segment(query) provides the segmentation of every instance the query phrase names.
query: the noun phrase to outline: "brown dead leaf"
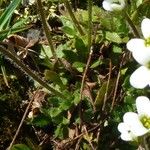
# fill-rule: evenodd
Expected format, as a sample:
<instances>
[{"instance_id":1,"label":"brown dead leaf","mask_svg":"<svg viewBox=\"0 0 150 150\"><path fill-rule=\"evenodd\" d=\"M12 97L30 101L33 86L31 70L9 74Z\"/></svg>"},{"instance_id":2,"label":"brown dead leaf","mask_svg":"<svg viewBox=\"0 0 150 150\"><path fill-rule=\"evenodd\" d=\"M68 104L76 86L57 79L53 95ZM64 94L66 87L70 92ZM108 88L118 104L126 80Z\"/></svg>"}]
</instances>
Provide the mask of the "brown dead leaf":
<instances>
[{"instance_id":1,"label":"brown dead leaf","mask_svg":"<svg viewBox=\"0 0 150 150\"><path fill-rule=\"evenodd\" d=\"M32 118L38 114L40 113L40 108L42 107L44 100L45 102L45 97L47 93L43 92L45 91L39 90L35 92L34 99L32 103L31 110L29 113L28 118Z\"/></svg>"},{"instance_id":2,"label":"brown dead leaf","mask_svg":"<svg viewBox=\"0 0 150 150\"><path fill-rule=\"evenodd\" d=\"M33 47L39 40L40 35L40 31L35 29L31 29L28 31L27 38L23 37L24 36L15 35L15 34L10 36L8 39L8 42L12 43L14 46L15 47L16 47L18 51L17 54L19 56L22 58L26 58L27 54L28 54L29 48Z\"/></svg>"}]
</instances>

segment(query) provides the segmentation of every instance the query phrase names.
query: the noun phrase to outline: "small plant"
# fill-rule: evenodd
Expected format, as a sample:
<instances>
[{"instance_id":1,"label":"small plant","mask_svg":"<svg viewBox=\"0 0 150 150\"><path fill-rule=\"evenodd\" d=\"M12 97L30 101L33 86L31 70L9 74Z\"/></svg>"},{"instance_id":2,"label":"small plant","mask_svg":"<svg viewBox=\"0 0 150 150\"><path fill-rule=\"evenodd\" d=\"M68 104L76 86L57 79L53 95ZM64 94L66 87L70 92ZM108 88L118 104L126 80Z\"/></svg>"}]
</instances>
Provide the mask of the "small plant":
<instances>
[{"instance_id":1,"label":"small plant","mask_svg":"<svg viewBox=\"0 0 150 150\"><path fill-rule=\"evenodd\" d=\"M19 150L70 149L105 149L142 149L149 150L149 145L150 113L149 109L150 105L149 94L150 75L149 66L150 55L149 48L149 39L150 35L149 30L150 22L149 1L143 0L134 0L130 1L122 0L105 0L102 2L95 0L81 1L67 0L57 1L59 0L43 1L39 0L35 1L17 1L13 0L5 10L1 9L0 24L0 47L1 55L0 59L1 67L0 77L1 81L0 96L0 103L6 107L0 111L3 130L0 130L3 134L0 138L0 142L5 144L0 148L11 150ZM0 2L2 9L7 3ZM7 131L5 125L7 124L11 125ZM8 111L11 110L12 114Z\"/></svg>"}]
</instances>

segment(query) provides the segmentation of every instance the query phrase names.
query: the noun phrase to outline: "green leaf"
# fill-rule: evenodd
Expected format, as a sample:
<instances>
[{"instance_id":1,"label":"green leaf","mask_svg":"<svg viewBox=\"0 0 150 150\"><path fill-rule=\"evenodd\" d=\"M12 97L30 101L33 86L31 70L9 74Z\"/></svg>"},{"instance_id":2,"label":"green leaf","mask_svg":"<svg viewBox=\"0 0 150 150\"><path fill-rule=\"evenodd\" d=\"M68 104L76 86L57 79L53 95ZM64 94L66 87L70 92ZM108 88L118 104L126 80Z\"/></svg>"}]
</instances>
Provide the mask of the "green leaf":
<instances>
[{"instance_id":1,"label":"green leaf","mask_svg":"<svg viewBox=\"0 0 150 150\"><path fill-rule=\"evenodd\" d=\"M65 110L67 110L72 106L72 102L74 101L68 99L63 101L60 103L60 105L59 109L67 111Z\"/></svg>"},{"instance_id":2,"label":"green leaf","mask_svg":"<svg viewBox=\"0 0 150 150\"><path fill-rule=\"evenodd\" d=\"M57 97L52 97L48 98L48 100L49 104L53 107L58 107L61 100L62 102L62 99L60 99Z\"/></svg>"},{"instance_id":3,"label":"green leaf","mask_svg":"<svg viewBox=\"0 0 150 150\"><path fill-rule=\"evenodd\" d=\"M108 81L103 82L102 86L100 88L97 94L94 104L95 105L97 109L101 109L103 105L104 101L104 99L106 91L107 90L107 94L108 98L114 88L115 86L114 87L116 80L117 79L111 79L109 82L108 90L107 87L107 83Z\"/></svg>"},{"instance_id":4,"label":"green leaf","mask_svg":"<svg viewBox=\"0 0 150 150\"><path fill-rule=\"evenodd\" d=\"M68 126L66 125L61 124L59 125L58 125L56 130L55 131L55 137L57 137L61 139L63 139L67 137L68 135Z\"/></svg>"},{"instance_id":5,"label":"green leaf","mask_svg":"<svg viewBox=\"0 0 150 150\"><path fill-rule=\"evenodd\" d=\"M42 45L41 50L40 57L41 59L46 58L51 58L53 56L51 51L50 47L46 45Z\"/></svg>"},{"instance_id":6,"label":"green leaf","mask_svg":"<svg viewBox=\"0 0 150 150\"><path fill-rule=\"evenodd\" d=\"M76 68L79 72L83 72L85 65L84 63L80 62L74 62L72 66L72 67Z\"/></svg>"},{"instance_id":7,"label":"green leaf","mask_svg":"<svg viewBox=\"0 0 150 150\"><path fill-rule=\"evenodd\" d=\"M78 90L77 89L74 93L74 103L75 105L79 104L80 100L80 91Z\"/></svg>"},{"instance_id":8,"label":"green leaf","mask_svg":"<svg viewBox=\"0 0 150 150\"><path fill-rule=\"evenodd\" d=\"M66 59L71 63L72 63L78 60L78 56L76 52L69 50L63 50L63 52L65 56Z\"/></svg>"},{"instance_id":9,"label":"green leaf","mask_svg":"<svg viewBox=\"0 0 150 150\"><path fill-rule=\"evenodd\" d=\"M62 88L65 88L64 84L62 82L62 80L61 80L59 75L55 72L51 70L45 70L44 75L45 75L45 79L48 80L49 80L58 85Z\"/></svg>"},{"instance_id":10,"label":"green leaf","mask_svg":"<svg viewBox=\"0 0 150 150\"><path fill-rule=\"evenodd\" d=\"M113 45L113 52L116 53L122 53L122 48L118 47L120 46Z\"/></svg>"},{"instance_id":11,"label":"green leaf","mask_svg":"<svg viewBox=\"0 0 150 150\"><path fill-rule=\"evenodd\" d=\"M76 38L75 42L75 46L77 50L77 51L86 50L86 47L82 39L78 37L79 38Z\"/></svg>"},{"instance_id":12,"label":"green leaf","mask_svg":"<svg viewBox=\"0 0 150 150\"><path fill-rule=\"evenodd\" d=\"M88 55L88 50L85 44L82 39L78 37L78 38L75 39L75 47L77 51L78 56L78 60L84 62L86 61L87 53Z\"/></svg>"},{"instance_id":13,"label":"green leaf","mask_svg":"<svg viewBox=\"0 0 150 150\"><path fill-rule=\"evenodd\" d=\"M10 149L13 150L31 150L29 147L24 144L16 144Z\"/></svg>"},{"instance_id":14,"label":"green leaf","mask_svg":"<svg viewBox=\"0 0 150 150\"><path fill-rule=\"evenodd\" d=\"M51 123L51 122L50 118L42 114L38 115L37 117L33 118L32 123L33 124L36 126L41 127L43 127Z\"/></svg>"},{"instance_id":15,"label":"green leaf","mask_svg":"<svg viewBox=\"0 0 150 150\"><path fill-rule=\"evenodd\" d=\"M101 60L97 60L89 67L92 69L96 68L97 67L102 64L102 61Z\"/></svg>"},{"instance_id":16,"label":"green leaf","mask_svg":"<svg viewBox=\"0 0 150 150\"><path fill-rule=\"evenodd\" d=\"M0 30L4 29L3 28L7 23L11 17L13 13L16 8L21 2L23 0L13 0L9 6L8 6L0 17Z\"/></svg>"},{"instance_id":17,"label":"green leaf","mask_svg":"<svg viewBox=\"0 0 150 150\"><path fill-rule=\"evenodd\" d=\"M15 23L12 27L12 29L14 29L22 26L23 25L25 27L26 22L30 19L28 18L24 18L26 19L22 18L18 20L17 19L17 23L16 21ZM22 28L23 28L23 27L22 27Z\"/></svg>"},{"instance_id":18,"label":"green leaf","mask_svg":"<svg viewBox=\"0 0 150 150\"><path fill-rule=\"evenodd\" d=\"M84 121L84 122L88 122L87 123L92 121L93 116L94 118L94 113L92 108L89 109L84 111L83 115Z\"/></svg>"},{"instance_id":19,"label":"green leaf","mask_svg":"<svg viewBox=\"0 0 150 150\"><path fill-rule=\"evenodd\" d=\"M63 117L63 121L62 124L65 125L69 124L69 120L67 118Z\"/></svg>"},{"instance_id":20,"label":"green leaf","mask_svg":"<svg viewBox=\"0 0 150 150\"><path fill-rule=\"evenodd\" d=\"M122 40L118 34L114 32L106 32L105 38L110 41L116 43L120 44L121 42L122 44Z\"/></svg>"},{"instance_id":21,"label":"green leaf","mask_svg":"<svg viewBox=\"0 0 150 150\"><path fill-rule=\"evenodd\" d=\"M0 31L0 36L1 34L0 38L0 42L1 41L6 38L9 34L13 34L19 32L29 29L31 27L28 25L24 25L19 27L14 27L10 28Z\"/></svg>"},{"instance_id":22,"label":"green leaf","mask_svg":"<svg viewBox=\"0 0 150 150\"><path fill-rule=\"evenodd\" d=\"M132 20L134 23L139 25L139 23L140 25L143 19L143 15L144 16L148 18L150 18L150 8L149 10L150 6L149 8L150 4L150 1L146 0L144 1L143 2L143 3L139 5L137 9L132 13Z\"/></svg>"},{"instance_id":23,"label":"green leaf","mask_svg":"<svg viewBox=\"0 0 150 150\"><path fill-rule=\"evenodd\" d=\"M59 107L57 108L51 108L49 112L50 116L53 118L60 114L62 111L63 110L59 109Z\"/></svg>"},{"instance_id":24,"label":"green leaf","mask_svg":"<svg viewBox=\"0 0 150 150\"><path fill-rule=\"evenodd\" d=\"M75 36L76 35L76 31L74 29L67 26L63 26L62 28L63 32L71 36Z\"/></svg>"}]
</instances>

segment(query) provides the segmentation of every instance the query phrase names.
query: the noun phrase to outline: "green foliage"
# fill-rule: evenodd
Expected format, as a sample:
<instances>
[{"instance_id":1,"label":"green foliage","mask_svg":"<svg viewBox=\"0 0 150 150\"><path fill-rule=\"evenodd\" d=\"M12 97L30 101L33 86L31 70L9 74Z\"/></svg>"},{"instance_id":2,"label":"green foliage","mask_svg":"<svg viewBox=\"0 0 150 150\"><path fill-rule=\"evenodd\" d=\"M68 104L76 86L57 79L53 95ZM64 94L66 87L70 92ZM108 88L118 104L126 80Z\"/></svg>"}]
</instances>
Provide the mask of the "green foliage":
<instances>
[{"instance_id":1,"label":"green foliage","mask_svg":"<svg viewBox=\"0 0 150 150\"><path fill-rule=\"evenodd\" d=\"M45 79L51 81L56 84L58 85L63 89L65 89L65 87L60 77L56 72L49 70L45 70L44 76L45 74Z\"/></svg>"},{"instance_id":2,"label":"green foliage","mask_svg":"<svg viewBox=\"0 0 150 150\"><path fill-rule=\"evenodd\" d=\"M12 25L11 26L12 16L13 14L15 9L20 5L21 1L22 0L13 0L10 4L1 15L0 18L0 32L1 36L0 39L1 41L9 35L17 32L22 31L29 28L28 26L25 26L26 22L27 22L28 18L21 18L18 20Z\"/></svg>"},{"instance_id":3,"label":"green foliage","mask_svg":"<svg viewBox=\"0 0 150 150\"><path fill-rule=\"evenodd\" d=\"M105 38L110 41L116 43L120 44L121 42L122 44L122 40L117 33L110 32L106 32Z\"/></svg>"},{"instance_id":4,"label":"green foliage","mask_svg":"<svg viewBox=\"0 0 150 150\"><path fill-rule=\"evenodd\" d=\"M46 116L42 114L38 115L37 117L33 118L32 123L33 124L38 127L44 127L51 123L51 121L50 117Z\"/></svg>"},{"instance_id":5,"label":"green foliage","mask_svg":"<svg viewBox=\"0 0 150 150\"><path fill-rule=\"evenodd\" d=\"M67 137L68 135L68 128L69 120L63 117L62 120L62 121L57 127L55 131L55 137L57 137L61 139L63 139Z\"/></svg>"},{"instance_id":6,"label":"green foliage","mask_svg":"<svg viewBox=\"0 0 150 150\"><path fill-rule=\"evenodd\" d=\"M87 1L69 1L73 12L77 20L78 26L71 18L67 10L67 6L60 5L61 3L65 4L66 1L48 0L42 2L46 19L49 24L52 44L56 53L58 59L54 58L50 47L42 27L42 23L39 19L39 13L36 9L36 4L30 5L27 1L25 6L21 4L21 0L17 1L13 0L7 7L3 7L8 3L5 1L0 1L1 10L0 11L0 39L4 46L3 40L8 40L13 45L10 50L17 54L23 51L27 53L27 57L23 58L19 54L18 60L30 68L34 75L38 76L47 86L51 86L66 98L62 98L54 92L46 90L45 86L40 86L25 74L21 72L8 56L1 57L0 62L1 67L0 78L0 117L1 127L0 131L4 136L0 136L0 149L5 148L1 146L3 141L8 145L16 130L27 105L31 99L31 95L34 95L35 91L42 90L45 94L35 97L28 111L34 113L31 118L26 117L24 124L15 143L24 143L28 145L20 144L15 144L11 150L30 150L30 147L42 150L50 148L57 149L111 149L137 149L136 145L121 141L120 134L117 129L118 124L122 121L124 113L130 111L136 111L135 104L135 100L137 96L145 95L150 96L150 90L147 88L140 90L134 89L129 82L129 78L132 72L138 67L126 49L126 44L131 37L134 37L133 31L129 25L125 17L125 11L139 32L141 20L145 17L150 17L150 2L146 0L138 0L128 1L124 12L117 13L105 11L102 7L101 1L93 0L92 14L92 52L90 53L88 48L89 44L88 38L88 34L90 30L88 25L89 17L87 7ZM13 41L9 36L18 32L21 39L25 39L28 41L24 48L14 37ZM29 37L29 27L39 31L39 36L36 41ZM84 32L83 36L80 32L79 25ZM88 60L90 63L86 71L85 70ZM20 41L24 44L26 41ZM16 127L12 130L13 125Z\"/></svg>"},{"instance_id":7,"label":"green foliage","mask_svg":"<svg viewBox=\"0 0 150 150\"><path fill-rule=\"evenodd\" d=\"M11 149L12 150L32 150L30 148L23 144L18 144L14 145Z\"/></svg>"},{"instance_id":8,"label":"green foliage","mask_svg":"<svg viewBox=\"0 0 150 150\"><path fill-rule=\"evenodd\" d=\"M7 28L8 24L13 13L17 6L20 4L21 0L16 1L14 0L6 9L1 16L0 19L1 24L0 25L0 30L5 29L3 28Z\"/></svg>"}]
</instances>

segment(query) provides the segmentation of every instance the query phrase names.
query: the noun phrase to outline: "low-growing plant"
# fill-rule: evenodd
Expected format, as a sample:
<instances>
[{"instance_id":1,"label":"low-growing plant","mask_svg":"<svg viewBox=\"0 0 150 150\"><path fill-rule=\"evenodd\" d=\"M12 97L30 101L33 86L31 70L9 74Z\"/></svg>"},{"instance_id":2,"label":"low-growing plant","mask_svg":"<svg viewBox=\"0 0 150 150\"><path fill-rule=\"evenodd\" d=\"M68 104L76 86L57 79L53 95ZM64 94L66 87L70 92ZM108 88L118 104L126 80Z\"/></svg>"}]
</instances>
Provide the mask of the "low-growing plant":
<instances>
[{"instance_id":1,"label":"low-growing plant","mask_svg":"<svg viewBox=\"0 0 150 150\"><path fill-rule=\"evenodd\" d=\"M3 149L16 150L33 149L37 150L52 149L91 149L95 150L104 149L138 149L142 148L146 150L149 149L149 109L150 105L149 98L149 86L150 80L149 61L150 57L149 46L149 29L150 21L149 10L150 2L145 0L135 0L131 1L121 0L116 1L110 0L105 0L102 2L95 0L81 1L82 2L65 0L60 1L56 0L44 1L39 0L35 1L24 2L14 0L9 5L6 10L2 10L0 20L0 28L1 40L0 44L1 58L1 67L2 83L4 83L0 92L0 102L8 104L11 109L19 101L18 107L24 114L16 131L12 139L7 139L10 143ZM13 85L10 84L22 81L15 72L10 71L11 66L23 72L22 76L28 79L26 88L20 83L20 89L12 89ZM23 101L22 101L24 94L28 100L25 101L26 110L24 112ZM16 23L17 18L13 11L21 12ZM10 92L4 93L6 85ZM3 116L9 120L2 109ZM31 7L38 9L31 12ZM10 98L15 104L11 106ZM23 13L20 9L26 6ZM22 131L29 131L28 135ZM26 22L30 17L31 21ZM6 106L7 113L9 108ZM14 112L18 112L14 108Z\"/></svg>"}]
</instances>

